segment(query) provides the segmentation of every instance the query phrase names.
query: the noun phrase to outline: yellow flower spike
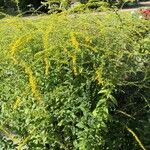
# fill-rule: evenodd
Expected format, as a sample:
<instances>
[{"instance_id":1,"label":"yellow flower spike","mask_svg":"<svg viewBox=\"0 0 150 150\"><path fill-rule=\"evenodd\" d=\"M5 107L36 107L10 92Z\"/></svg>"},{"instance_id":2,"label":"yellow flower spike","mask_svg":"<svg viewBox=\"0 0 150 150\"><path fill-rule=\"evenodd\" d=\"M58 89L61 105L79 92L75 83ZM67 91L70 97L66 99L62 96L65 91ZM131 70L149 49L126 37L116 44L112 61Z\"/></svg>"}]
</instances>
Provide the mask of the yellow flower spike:
<instances>
[{"instance_id":1,"label":"yellow flower spike","mask_svg":"<svg viewBox=\"0 0 150 150\"><path fill-rule=\"evenodd\" d=\"M49 63L47 56L45 59L44 57L45 67L45 75L48 76L50 66Z\"/></svg>"},{"instance_id":2,"label":"yellow flower spike","mask_svg":"<svg viewBox=\"0 0 150 150\"><path fill-rule=\"evenodd\" d=\"M17 63L17 61L15 56L17 49L19 46L21 42L19 41L22 39L18 39L11 48L11 55L13 60L16 65Z\"/></svg>"},{"instance_id":3,"label":"yellow flower spike","mask_svg":"<svg viewBox=\"0 0 150 150\"><path fill-rule=\"evenodd\" d=\"M29 67L28 69L27 67L26 72L27 74L28 72L29 78L29 82L31 86L33 94L37 93L36 92L36 85L35 80L33 76L32 72Z\"/></svg>"},{"instance_id":4,"label":"yellow flower spike","mask_svg":"<svg viewBox=\"0 0 150 150\"><path fill-rule=\"evenodd\" d=\"M74 33L72 31L71 34L71 42L72 44L78 52L80 51L79 44L76 38Z\"/></svg>"},{"instance_id":5,"label":"yellow flower spike","mask_svg":"<svg viewBox=\"0 0 150 150\"><path fill-rule=\"evenodd\" d=\"M11 43L10 49L11 49L10 53L13 61L14 61L15 64L19 63L18 62L16 58L16 54L18 49L21 45L23 45L28 42L28 41L32 39L32 36L28 34L26 35L21 37L12 44Z\"/></svg>"},{"instance_id":6,"label":"yellow flower spike","mask_svg":"<svg viewBox=\"0 0 150 150\"><path fill-rule=\"evenodd\" d=\"M17 98L13 106L13 110L15 110L20 106L21 102L20 96L19 98L17 95Z\"/></svg>"},{"instance_id":7,"label":"yellow flower spike","mask_svg":"<svg viewBox=\"0 0 150 150\"><path fill-rule=\"evenodd\" d=\"M44 49L47 50L49 45L49 32L45 32L43 35L43 39Z\"/></svg>"},{"instance_id":8,"label":"yellow flower spike","mask_svg":"<svg viewBox=\"0 0 150 150\"><path fill-rule=\"evenodd\" d=\"M96 76L95 79L99 82L97 83L103 85L104 83L102 76L102 71L101 70L97 70L96 72Z\"/></svg>"},{"instance_id":9,"label":"yellow flower spike","mask_svg":"<svg viewBox=\"0 0 150 150\"><path fill-rule=\"evenodd\" d=\"M30 85L33 96L39 101L41 101L40 92L38 89L36 81L36 79L33 74L33 72L30 67L24 64L23 66L24 66L26 74L28 75L29 79L29 85Z\"/></svg>"},{"instance_id":10,"label":"yellow flower spike","mask_svg":"<svg viewBox=\"0 0 150 150\"><path fill-rule=\"evenodd\" d=\"M16 39L15 43L12 44L11 50L11 54L14 55L15 55L16 51L17 53L17 48L23 44L24 44L29 41L32 37L31 35L27 34L27 35L20 37L17 41Z\"/></svg>"}]
</instances>

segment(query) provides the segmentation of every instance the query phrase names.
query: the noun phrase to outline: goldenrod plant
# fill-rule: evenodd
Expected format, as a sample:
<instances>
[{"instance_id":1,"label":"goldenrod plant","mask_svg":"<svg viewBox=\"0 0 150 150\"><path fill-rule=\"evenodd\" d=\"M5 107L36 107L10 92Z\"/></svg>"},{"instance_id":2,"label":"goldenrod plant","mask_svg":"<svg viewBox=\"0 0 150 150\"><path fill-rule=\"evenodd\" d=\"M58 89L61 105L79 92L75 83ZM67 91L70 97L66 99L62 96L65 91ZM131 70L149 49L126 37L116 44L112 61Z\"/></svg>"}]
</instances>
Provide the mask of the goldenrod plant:
<instances>
[{"instance_id":1,"label":"goldenrod plant","mask_svg":"<svg viewBox=\"0 0 150 150\"><path fill-rule=\"evenodd\" d=\"M150 24L149 20L140 19L127 13L116 14L111 12L100 14L76 14L72 15L62 14L54 14L49 16L32 18L7 17L0 20L0 103L0 149L9 150L21 150L25 149L34 150L118 150L120 149L127 150L145 149L149 146L143 137L149 129L147 121L149 116L150 88ZM143 133L139 129L143 131Z\"/></svg>"}]
</instances>

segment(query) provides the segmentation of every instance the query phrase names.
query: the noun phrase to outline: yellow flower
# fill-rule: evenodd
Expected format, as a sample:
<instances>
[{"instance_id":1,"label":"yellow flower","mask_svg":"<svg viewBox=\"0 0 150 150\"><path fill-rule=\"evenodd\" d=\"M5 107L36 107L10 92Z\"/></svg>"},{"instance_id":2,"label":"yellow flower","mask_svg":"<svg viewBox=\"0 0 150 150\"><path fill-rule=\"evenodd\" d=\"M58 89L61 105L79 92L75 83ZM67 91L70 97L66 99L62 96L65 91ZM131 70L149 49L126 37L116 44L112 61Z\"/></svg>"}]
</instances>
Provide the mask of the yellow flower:
<instances>
[{"instance_id":1,"label":"yellow flower","mask_svg":"<svg viewBox=\"0 0 150 150\"><path fill-rule=\"evenodd\" d=\"M20 96L19 98L18 95L14 105L13 106L13 110L15 110L20 106L21 102Z\"/></svg>"},{"instance_id":2,"label":"yellow flower","mask_svg":"<svg viewBox=\"0 0 150 150\"><path fill-rule=\"evenodd\" d=\"M45 66L45 74L47 77L49 70L49 66L50 68L49 62L47 57L44 58Z\"/></svg>"},{"instance_id":3,"label":"yellow flower","mask_svg":"<svg viewBox=\"0 0 150 150\"><path fill-rule=\"evenodd\" d=\"M98 69L97 71L96 69L96 76L95 79L99 82L97 83L103 85L104 83L102 75L102 70Z\"/></svg>"},{"instance_id":4,"label":"yellow flower","mask_svg":"<svg viewBox=\"0 0 150 150\"><path fill-rule=\"evenodd\" d=\"M77 51L80 51L79 46L79 44L73 32L71 32L71 42L73 46L74 46Z\"/></svg>"},{"instance_id":5,"label":"yellow flower","mask_svg":"<svg viewBox=\"0 0 150 150\"><path fill-rule=\"evenodd\" d=\"M29 78L29 85L30 85L33 96L39 101L41 101L40 92L38 89L36 81L36 79L33 74L33 72L30 67L24 64L23 65L25 69L25 71Z\"/></svg>"},{"instance_id":6,"label":"yellow flower","mask_svg":"<svg viewBox=\"0 0 150 150\"><path fill-rule=\"evenodd\" d=\"M19 47L25 44L31 39L32 39L32 36L28 34L26 35L21 37L12 44L11 45L11 49L10 53L13 60L16 65L18 62L16 58L16 54L18 49L19 49Z\"/></svg>"}]
</instances>

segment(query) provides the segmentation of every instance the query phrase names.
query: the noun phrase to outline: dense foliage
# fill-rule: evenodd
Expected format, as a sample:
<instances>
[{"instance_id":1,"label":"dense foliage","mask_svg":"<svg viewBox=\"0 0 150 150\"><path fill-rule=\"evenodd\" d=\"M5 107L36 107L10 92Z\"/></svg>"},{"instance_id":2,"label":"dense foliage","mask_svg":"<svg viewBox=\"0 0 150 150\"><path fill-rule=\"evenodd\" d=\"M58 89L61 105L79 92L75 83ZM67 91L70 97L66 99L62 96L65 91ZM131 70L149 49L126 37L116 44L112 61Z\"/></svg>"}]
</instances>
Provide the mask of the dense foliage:
<instances>
[{"instance_id":1,"label":"dense foliage","mask_svg":"<svg viewBox=\"0 0 150 150\"><path fill-rule=\"evenodd\" d=\"M91 14L64 16L66 15L54 15L40 19L34 20L14 18L4 19L0 21L0 98L0 149L11 150L17 149L44 150L48 149L55 150L61 149L68 150L76 149L83 150L98 150L103 149L116 150L120 149L129 150L136 150L142 147L149 147L149 131L150 83L150 68L149 64L150 36L150 30L149 21L144 20L126 15L122 15L111 13L101 15Z\"/></svg>"}]
</instances>

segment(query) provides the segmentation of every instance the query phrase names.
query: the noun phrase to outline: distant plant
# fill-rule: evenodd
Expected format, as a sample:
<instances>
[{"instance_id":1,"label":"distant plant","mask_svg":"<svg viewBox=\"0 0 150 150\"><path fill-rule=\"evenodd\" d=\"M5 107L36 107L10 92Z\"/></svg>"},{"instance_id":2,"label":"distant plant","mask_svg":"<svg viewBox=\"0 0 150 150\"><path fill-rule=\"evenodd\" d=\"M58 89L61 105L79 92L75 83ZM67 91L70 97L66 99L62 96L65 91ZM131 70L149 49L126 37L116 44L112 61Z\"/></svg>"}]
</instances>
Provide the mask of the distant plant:
<instances>
[{"instance_id":1,"label":"distant plant","mask_svg":"<svg viewBox=\"0 0 150 150\"><path fill-rule=\"evenodd\" d=\"M46 2L42 2L43 5L46 6L49 11L49 13L59 13L69 8L71 1L69 0L54 0L56 1L52 0L47 0Z\"/></svg>"},{"instance_id":2,"label":"distant plant","mask_svg":"<svg viewBox=\"0 0 150 150\"><path fill-rule=\"evenodd\" d=\"M141 8L139 10L133 11L131 13L133 17L141 18L142 19L150 20L150 9L148 8L145 9Z\"/></svg>"},{"instance_id":3,"label":"distant plant","mask_svg":"<svg viewBox=\"0 0 150 150\"><path fill-rule=\"evenodd\" d=\"M144 9L142 10L143 9L139 10L139 12L143 17L145 19L150 20L150 9Z\"/></svg>"}]
</instances>

